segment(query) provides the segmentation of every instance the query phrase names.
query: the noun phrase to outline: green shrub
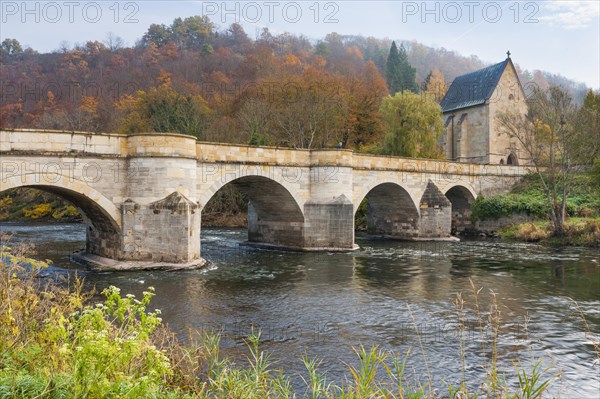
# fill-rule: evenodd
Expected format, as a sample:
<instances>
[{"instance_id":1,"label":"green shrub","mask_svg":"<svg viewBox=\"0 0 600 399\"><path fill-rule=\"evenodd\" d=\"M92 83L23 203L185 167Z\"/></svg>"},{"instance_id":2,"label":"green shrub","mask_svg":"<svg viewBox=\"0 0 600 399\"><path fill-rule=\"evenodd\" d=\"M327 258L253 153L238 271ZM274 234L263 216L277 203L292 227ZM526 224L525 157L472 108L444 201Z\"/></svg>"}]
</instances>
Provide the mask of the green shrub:
<instances>
[{"instance_id":1,"label":"green shrub","mask_svg":"<svg viewBox=\"0 0 600 399\"><path fill-rule=\"evenodd\" d=\"M538 195L510 194L505 195L496 195L488 197L480 196L475 200L472 206L472 213L471 217L473 222L479 220L498 219L502 217L509 217L516 213L523 213L534 217L545 218L547 215L547 208L544 197Z\"/></svg>"},{"instance_id":2,"label":"green shrub","mask_svg":"<svg viewBox=\"0 0 600 399\"><path fill-rule=\"evenodd\" d=\"M472 206L472 212L471 217L473 222L478 220L493 219L498 219L504 216L510 216L512 208L508 202L508 196L499 196L485 197L481 194L474 202Z\"/></svg>"},{"instance_id":3,"label":"green shrub","mask_svg":"<svg viewBox=\"0 0 600 399\"><path fill-rule=\"evenodd\" d=\"M548 216L548 207L546 198L538 193L530 194L512 194L498 195L488 197L480 196L475 200L472 206L472 221L482 220L497 219L501 217L509 217L514 214L521 213L539 219L546 219ZM575 196L567 198L566 209L567 215L571 217L596 217L600 216L600 199L592 195L585 195L581 196Z\"/></svg>"}]
</instances>

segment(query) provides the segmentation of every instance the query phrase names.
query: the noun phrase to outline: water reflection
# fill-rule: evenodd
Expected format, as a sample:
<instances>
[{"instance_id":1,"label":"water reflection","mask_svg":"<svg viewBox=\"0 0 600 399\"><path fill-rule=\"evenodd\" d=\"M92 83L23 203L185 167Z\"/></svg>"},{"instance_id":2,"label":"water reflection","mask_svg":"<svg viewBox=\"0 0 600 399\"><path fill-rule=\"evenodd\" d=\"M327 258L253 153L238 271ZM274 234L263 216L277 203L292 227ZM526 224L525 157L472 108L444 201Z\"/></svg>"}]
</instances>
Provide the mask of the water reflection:
<instances>
[{"instance_id":1,"label":"water reflection","mask_svg":"<svg viewBox=\"0 0 600 399\"><path fill-rule=\"evenodd\" d=\"M223 332L224 352L242 360L246 351L243 339L254 327L263 331L262 348L272 353L278 367L298 376L304 372L301 356L323 358L330 378L340 380L346 371L348 364L355 365L357 360L351 349L361 343L402 354L412 348L408 361L418 374L427 374L426 363L434 379L444 379L450 383L461 379L460 350L462 340L467 350L465 371L468 376L480 376L485 372L481 366L491 356L489 344L491 331L470 312L464 330L460 330L453 301L457 292L463 292L466 309L475 309L478 303L484 319L495 293L502 319L502 335L498 343L502 369L514 374L513 361L520 350L523 359L544 358L559 365L564 374L563 383L570 396L596 396L599 389L598 365L593 366L594 354L588 330L598 338L600 331L600 271L597 249L571 248L555 249L533 244L508 243L497 241L466 241L458 243L414 243L356 238L361 250L348 253L303 253L259 250L238 245L245 237L245 231L222 229L204 229L203 234L203 255L213 263L205 270L175 272L89 273L69 260L69 253L85 244L85 230L79 225L17 225L0 225L1 230L16 232L14 239L35 242L39 257L53 259L55 263L48 274L80 273L99 291L110 285L117 285L125 292L139 295L150 286L155 287L157 295L152 305L162 310L164 320L185 337L192 330ZM476 303L470 281L478 288L483 287Z\"/></svg>"}]
</instances>

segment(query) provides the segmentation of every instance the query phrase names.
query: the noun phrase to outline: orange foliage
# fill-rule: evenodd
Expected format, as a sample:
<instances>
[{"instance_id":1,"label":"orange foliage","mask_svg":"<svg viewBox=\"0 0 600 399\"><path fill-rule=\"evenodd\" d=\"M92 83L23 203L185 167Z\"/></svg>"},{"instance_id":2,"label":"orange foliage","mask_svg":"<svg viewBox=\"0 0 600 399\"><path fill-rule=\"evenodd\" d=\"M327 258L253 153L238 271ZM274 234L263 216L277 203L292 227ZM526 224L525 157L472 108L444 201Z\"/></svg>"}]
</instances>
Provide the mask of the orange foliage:
<instances>
[{"instance_id":1,"label":"orange foliage","mask_svg":"<svg viewBox=\"0 0 600 399\"><path fill-rule=\"evenodd\" d=\"M172 75L161 68L159 72L158 76L156 79L158 85L166 84L167 85L171 85L171 77Z\"/></svg>"},{"instance_id":2,"label":"orange foliage","mask_svg":"<svg viewBox=\"0 0 600 399\"><path fill-rule=\"evenodd\" d=\"M202 43L213 47L213 52L202 51L202 46L186 47L185 42L172 39L166 29L158 46L155 41L142 42L134 47L107 47L101 41L91 40L70 50L65 46L62 53L37 55L12 60L0 69L0 81L14 82L16 87L32 87L31 82L39 83L40 93L24 96L18 92L0 97L0 116L5 127L41 127L67 129L90 129L94 131L150 131L154 129L149 121L145 102L163 100L200 110L206 117L200 121L190 118L189 122L197 123L216 140L236 140L247 137L240 112L261 111L271 124L268 134L273 134L273 143L304 146L304 137L292 137L293 121L313 137L310 146L331 146L341 141L353 148L378 138L377 107L386 90L376 66L366 63L373 55L364 45L335 34L328 36L321 50L305 38L287 33L280 35L264 30L258 39L252 41L239 24L226 31L204 37ZM56 87L48 82L76 82L76 84ZM96 94L86 89L100 87L101 93ZM250 98L259 102L243 108ZM204 128L204 119L212 124Z\"/></svg>"},{"instance_id":3,"label":"orange foliage","mask_svg":"<svg viewBox=\"0 0 600 399\"><path fill-rule=\"evenodd\" d=\"M84 111L92 114L96 113L96 112L98 105L98 99L94 97L88 96L84 96L81 103L80 108Z\"/></svg>"},{"instance_id":4,"label":"orange foliage","mask_svg":"<svg viewBox=\"0 0 600 399\"><path fill-rule=\"evenodd\" d=\"M287 54L283 59L285 64L288 65L292 65L297 66L295 65L300 65L301 63L300 59L293 54Z\"/></svg>"},{"instance_id":5,"label":"orange foliage","mask_svg":"<svg viewBox=\"0 0 600 399\"><path fill-rule=\"evenodd\" d=\"M156 65L159 62L161 55L156 44L153 41L148 47L144 53L143 56L143 60L147 63L152 65Z\"/></svg>"},{"instance_id":6,"label":"orange foliage","mask_svg":"<svg viewBox=\"0 0 600 399\"><path fill-rule=\"evenodd\" d=\"M361 60L363 59L363 55L360 49L356 46L352 46L346 49L347 56L348 55L357 59Z\"/></svg>"},{"instance_id":7,"label":"orange foliage","mask_svg":"<svg viewBox=\"0 0 600 399\"><path fill-rule=\"evenodd\" d=\"M179 56L179 51L175 43L170 42L160 48L160 51L163 57L170 59L175 58Z\"/></svg>"}]
</instances>

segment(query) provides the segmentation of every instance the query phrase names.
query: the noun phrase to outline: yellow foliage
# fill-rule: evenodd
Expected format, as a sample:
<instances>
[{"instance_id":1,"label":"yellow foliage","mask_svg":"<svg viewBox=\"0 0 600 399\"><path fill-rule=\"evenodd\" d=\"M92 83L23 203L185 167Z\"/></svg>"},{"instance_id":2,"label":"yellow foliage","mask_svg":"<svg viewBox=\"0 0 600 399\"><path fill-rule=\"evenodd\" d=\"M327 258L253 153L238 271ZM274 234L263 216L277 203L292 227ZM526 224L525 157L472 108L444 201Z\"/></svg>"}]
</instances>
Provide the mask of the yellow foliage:
<instances>
[{"instance_id":1,"label":"yellow foliage","mask_svg":"<svg viewBox=\"0 0 600 399\"><path fill-rule=\"evenodd\" d=\"M159 72L159 75L156 80L160 85L167 84L165 85L170 85L172 81L171 76L171 74L161 68Z\"/></svg>"},{"instance_id":2,"label":"yellow foliage","mask_svg":"<svg viewBox=\"0 0 600 399\"><path fill-rule=\"evenodd\" d=\"M537 118L534 120L535 136L537 141L541 143L550 143L552 140L552 128L546 123Z\"/></svg>"},{"instance_id":3,"label":"yellow foliage","mask_svg":"<svg viewBox=\"0 0 600 399\"><path fill-rule=\"evenodd\" d=\"M50 214L52 210L52 207L50 203L42 203L44 204L39 204L33 207L34 208L29 208L23 209L23 212L25 217L29 217L33 219L37 219L42 218Z\"/></svg>"},{"instance_id":4,"label":"yellow foliage","mask_svg":"<svg viewBox=\"0 0 600 399\"><path fill-rule=\"evenodd\" d=\"M158 47L153 41L148 47L144 53L142 57L143 60L149 64L154 65L158 64L161 55L158 49Z\"/></svg>"},{"instance_id":5,"label":"yellow foliage","mask_svg":"<svg viewBox=\"0 0 600 399\"><path fill-rule=\"evenodd\" d=\"M7 196L3 198L0 198L0 209L2 209L12 205L13 204L13 200L11 197Z\"/></svg>"},{"instance_id":6,"label":"yellow foliage","mask_svg":"<svg viewBox=\"0 0 600 399\"><path fill-rule=\"evenodd\" d=\"M406 90L384 98L379 111L383 117L383 124L386 131L380 152L385 155L389 155L436 159L443 159L443 153L438 144L438 140L444 129L443 122L439 116L441 112L440 105L428 96L422 96Z\"/></svg>"},{"instance_id":7,"label":"yellow foliage","mask_svg":"<svg viewBox=\"0 0 600 399\"><path fill-rule=\"evenodd\" d=\"M7 196L3 198L0 198L0 220L6 220L8 217L8 208L13 204L13 200L11 197Z\"/></svg>"},{"instance_id":8,"label":"yellow foliage","mask_svg":"<svg viewBox=\"0 0 600 399\"><path fill-rule=\"evenodd\" d=\"M128 112L133 110L137 101L136 98L130 95L125 95L119 99L115 104L116 107L119 111L124 112ZM135 94L139 96L145 93L145 92L140 90Z\"/></svg>"},{"instance_id":9,"label":"yellow foliage","mask_svg":"<svg viewBox=\"0 0 600 399\"><path fill-rule=\"evenodd\" d=\"M136 93L136 97L127 94L117 101L115 105L118 110L123 113L118 130L119 133L133 133L138 132L151 131L151 129L148 118L145 117L140 109L138 98L144 98L147 93L141 90Z\"/></svg>"},{"instance_id":10,"label":"yellow foliage","mask_svg":"<svg viewBox=\"0 0 600 399\"><path fill-rule=\"evenodd\" d=\"M52 217L57 220L59 220L63 218L64 217L73 217L78 215L78 209L71 205L67 205L59 209L54 210L53 214L52 212Z\"/></svg>"},{"instance_id":11,"label":"yellow foliage","mask_svg":"<svg viewBox=\"0 0 600 399\"><path fill-rule=\"evenodd\" d=\"M432 72L429 82L427 86L426 91L427 95L434 99L436 102L440 102L445 95L447 91L448 87L446 83L443 75L439 69L435 68Z\"/></svg>"},{"instance_id":12,"label":"yellow foliage","mask_svg":"<svg viewBox=\"0 0 600 399\"><path fill-rule=\"evenodd\" d=\"M301 63L301 61L293 54L289 54L284 57L284 63L288 65L300 65Z\"/></svg>"}]
</instances>

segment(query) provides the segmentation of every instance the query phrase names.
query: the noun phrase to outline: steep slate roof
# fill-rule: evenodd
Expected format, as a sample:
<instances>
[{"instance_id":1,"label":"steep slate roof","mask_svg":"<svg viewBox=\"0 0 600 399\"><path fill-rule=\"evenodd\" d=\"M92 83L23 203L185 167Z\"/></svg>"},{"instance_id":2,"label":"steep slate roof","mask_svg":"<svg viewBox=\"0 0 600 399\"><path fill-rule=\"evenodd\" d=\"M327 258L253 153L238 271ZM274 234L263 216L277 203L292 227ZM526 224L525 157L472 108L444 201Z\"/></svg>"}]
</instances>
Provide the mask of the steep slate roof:
<instances>
[{"instance_id":1,"label":"steep slate roof","mask_svg":"<svg viewBox=\"0 0 600 399\"><path fill-rule=\"evenodd\" d=\"M441 102L441 106L444 113L468 107L484 104L492 95L498 83L503 72L510 61L510 58L499 63L467 74L456 77Z\"/></svg>"}]
</instances>

